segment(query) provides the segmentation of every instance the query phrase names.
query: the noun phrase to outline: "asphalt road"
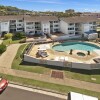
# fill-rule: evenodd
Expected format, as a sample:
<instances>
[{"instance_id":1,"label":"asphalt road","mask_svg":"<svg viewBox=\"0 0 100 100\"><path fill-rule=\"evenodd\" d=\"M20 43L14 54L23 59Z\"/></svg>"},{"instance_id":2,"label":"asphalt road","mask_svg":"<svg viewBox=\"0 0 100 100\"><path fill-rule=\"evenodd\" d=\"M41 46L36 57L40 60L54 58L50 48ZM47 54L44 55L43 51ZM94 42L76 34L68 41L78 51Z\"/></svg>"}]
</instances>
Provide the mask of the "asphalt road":
<instances>
[{"instance_id":1,"label":"asphalt road","mask_svg":"<svg viewBox=\"0 0 100 100\"><path fill-rule=\"evenodd\" d=\"M48 96L46 95L33 92L31 92L24 90L10 87L7 87L5 91L4 90L2 94L0 94L0 100L62 100L64 99L55 98L57 97Z\"/></svg>"}]
</instances>

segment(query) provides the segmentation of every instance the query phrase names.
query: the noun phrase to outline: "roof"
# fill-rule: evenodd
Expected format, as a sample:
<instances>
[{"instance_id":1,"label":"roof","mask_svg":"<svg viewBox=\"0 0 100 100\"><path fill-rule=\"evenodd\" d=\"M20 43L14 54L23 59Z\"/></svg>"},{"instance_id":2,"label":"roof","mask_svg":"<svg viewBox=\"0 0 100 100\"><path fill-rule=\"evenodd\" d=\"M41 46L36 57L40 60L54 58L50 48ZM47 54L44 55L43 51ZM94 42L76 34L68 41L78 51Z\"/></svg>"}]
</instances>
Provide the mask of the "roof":
<instances>
[{"instance_id":1,"label":"roof","mask_svg":"<svg viewBox=\"0 0 100 100\"><path fill-rule=\"evenodd\" d=\"M9 15L7 16L0 16L0 21L4 21L15 20L20 20L24 18L25 21L32 21L34 22L39 21L37 22L42 21L57 21L59 19L57 17L53 16L36 16L22 15Z\"/></svg>"},{"instance_id":2,"label":"roof","mask_svg":"<svg viewBox=\"0 0 100 100\"><path fill-rule=\"evenodd\" d=\"M90 34L99 34L95 31L91 31L87 32L84 32L89 35Z\"/></svg>"},{"instance_id":3,"label":"roof","mask_svg":"<svg viewBox=\"0 0 100 100\"><path fill-rule=\"evenodd\" d=\"M34 21L32 22L41 21L58 21L58 18L55 16L34 16L32 17L28 18L30 17L25 17L25 21Z\"/></svg>"},{"instance_id":4,"label":"roof","mask_svg":"<svg viewBox=\"0 0 100 100\"><path fill-rule=\"evenodd\" d=\"M84 22L82 23L87 22L91 22L99 20L95 17L88 16L90 17L86 16L77 16L73 17L62 18L59 20L62 20L68 23L79 23Z\"/></svg>"},{"instance_id":5,"label":"roof","mask_svg":"<svg viewBox=\"0 0 100 100\"><path fill-rule=\"evenodd\" d=\"M25 15L9 15L7 16L0 16L0 21L4 21L15 20L19 20L23 19L23 16ZM27 17L28 17L28 16L27 15Z\"/></svg>"},{"instance_id":6,"label":"roof","mask_svg":"<svg viewBox=\"0 0 100 100\"><path fill-rule=\"evenodd\" d=\"M86 95L80 94L81 93L70 92L71 98L71 100L98 100L98 98Z\"/></svg>"}]
</instances>

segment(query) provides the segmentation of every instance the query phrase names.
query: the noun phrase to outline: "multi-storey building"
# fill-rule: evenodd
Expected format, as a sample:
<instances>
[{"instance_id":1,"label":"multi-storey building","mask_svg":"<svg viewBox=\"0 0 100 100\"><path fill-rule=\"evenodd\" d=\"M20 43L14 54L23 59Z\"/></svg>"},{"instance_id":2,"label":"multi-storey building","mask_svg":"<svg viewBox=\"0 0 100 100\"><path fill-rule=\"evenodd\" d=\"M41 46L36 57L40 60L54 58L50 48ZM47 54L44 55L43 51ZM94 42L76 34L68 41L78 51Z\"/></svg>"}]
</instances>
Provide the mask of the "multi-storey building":
<instances>
[{"instance_id":1,"label":"multi-storey building","mask_svg":"<svg viewBox=\"0 0 100 100\"><path fill-rule=\"evenodd\" d=\"M76 16L78 17L74 17L62 18L60 20L60 31L64 33L65 34L76 36L74 35L81 35L85 33L86 32L96 31L96 27L97 25L96 24L97 18L93 17L86 17L88 16L82 17L80 17Z\"/></svg>"},{"instance_id":2,"label":"multi-storey building","mask_svg":"<svg viewBox=\"0 0 100 100\"><path fill-rule=\"evenodd\" d=\"M4 32L9 32L13 33L23 31L27 34L30 35L32 35L36 33L37 34L43 33L58 32L59 30L59 21L57 17L53 16L32 16L34 17L30 16L26 16L20 15L21 16L16 15L18 16L0 16L0 33L2 34Z\"/></svg>"},{"instance_id":3,"label":"multi-storey building","mask_svg":"<svg viewBox=\"0 0 100 100\"><path fill-rule=\"evenodd\" d=\"M0 34L9 32L14 33L23 31L28 35L40 34L45 33L52 33L61 32L67 35L73 36L80 35L85 34L83 33L89 32L96 31L97 24L96 21L97 23L97 18L95 17L82 16L63 18L58 19L57 17L53 16L31 16L18 15L16 16L0 16L0 33L2 33Z\"/></svg>"}]
</instances>

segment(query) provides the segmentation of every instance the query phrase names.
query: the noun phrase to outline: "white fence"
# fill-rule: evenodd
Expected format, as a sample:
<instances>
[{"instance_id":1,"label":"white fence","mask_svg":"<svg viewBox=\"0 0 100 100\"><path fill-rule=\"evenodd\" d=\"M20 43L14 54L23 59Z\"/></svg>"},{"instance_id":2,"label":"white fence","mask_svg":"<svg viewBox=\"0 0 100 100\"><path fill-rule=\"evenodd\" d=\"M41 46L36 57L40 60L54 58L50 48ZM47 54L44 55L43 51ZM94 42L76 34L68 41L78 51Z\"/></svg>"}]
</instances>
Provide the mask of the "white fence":
<instances>
[{"instance_id":1,"label":"white fence","mask_svg":"<svg viewBox=\"0 0 100 100\"><path fill-rule=\"evenodd\" d=\"M84 69L89 70L96 69L100 69L100 64L91 64L79 63L69 62L65 61L61 61L49 60L40 59L34 58L26 54L24 54L24 61L32 63L44 64L49 65L55 66L66 67L76 69Z\"/></svg>"},{"instance_id":2,"label":"white fence","mask_svg":"<svg viewBox=\"0 0 100 100\"><path fill-rule=\"evenodd\" d=\"M74 39L81 38L81 35L75 35L77 36L73 35L63 35L65 36L61 36L54 38L51 39L55 40L68 40L66 39L70 40L68 39Z\"/></svg>"}]
</instances>

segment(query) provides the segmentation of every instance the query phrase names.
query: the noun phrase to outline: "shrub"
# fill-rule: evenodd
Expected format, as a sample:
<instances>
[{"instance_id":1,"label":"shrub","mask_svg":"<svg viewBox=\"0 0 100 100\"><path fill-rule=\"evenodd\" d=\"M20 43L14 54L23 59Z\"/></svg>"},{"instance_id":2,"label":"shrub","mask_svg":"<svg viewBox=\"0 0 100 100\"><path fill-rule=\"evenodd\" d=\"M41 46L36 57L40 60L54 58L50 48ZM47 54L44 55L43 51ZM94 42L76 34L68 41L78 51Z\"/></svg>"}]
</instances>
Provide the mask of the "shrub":
<instances>
[{"instance_id":1,"label":"shrub","mask_svg":"<svg viewBox=\"0 0 100 100\"><path fill-rule=\"evenodd\" d=\"M14 37L18 38L22 38L26 37L24 32L17 32L19 33L15 33Z\"/></svg>"},{"instance_id":2,"label":"shrub","mask_svg":"<svg viewBox=\"0 0 100 100\"><path fill-rule=\"evenodd\" d=\"M1 54L6 51L7 48L6 45L2 44L0 44L0 54Z\"/></svg>"},{"instance_id":3,"label":"shrub","mask_svg":"<svg viewBox=\"0 0 100 100\"><path fill-rule=\"evenodd\" d=\"M22 38L24 39L21 39L19 43L25 43L26 42L26 38Z\"/></svg>"},{"instance_id":4,"label":"shrub","mask_svg":"<svg viewBox=\"0 0 100 100\"><path fill-rule=\"evenodd\" d=\"M11 39L13 35L11 34L13 33L8 33L4 35L4 38L7 39Z\"/></svg>"}]
</instances>

